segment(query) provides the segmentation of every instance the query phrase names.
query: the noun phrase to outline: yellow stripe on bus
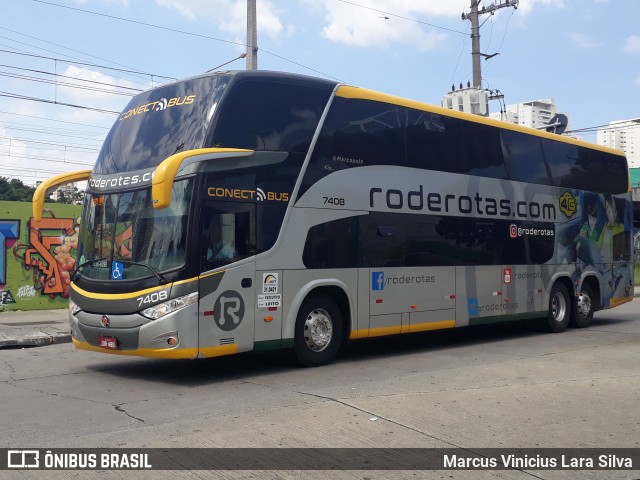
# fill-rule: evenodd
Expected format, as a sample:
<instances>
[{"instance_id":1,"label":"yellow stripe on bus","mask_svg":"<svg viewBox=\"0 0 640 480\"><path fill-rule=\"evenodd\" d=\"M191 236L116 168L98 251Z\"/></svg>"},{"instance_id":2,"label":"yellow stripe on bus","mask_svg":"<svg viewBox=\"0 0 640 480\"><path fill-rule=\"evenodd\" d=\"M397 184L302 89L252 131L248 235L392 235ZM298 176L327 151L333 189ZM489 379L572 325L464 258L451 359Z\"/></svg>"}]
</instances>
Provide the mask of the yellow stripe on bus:
<instances>
[{"instance_id":1,"label":"yellow stripe on bus","mask_svg":"<svg viewBox=\"0 0 640 480\"><path fill-rule=\"evenodd\" d=\"M97 347L76 339L72 339L75 348L96 352L119 355L134 356L148 357L170 359L190 359L197 358L198 354L198 348L170 349L161 349L141 348L134 350L114 350Z\"/></svg>"},{"instance_id":2,"label":"yellow stripe on bus","mask_svg":"<svg viewBox=\"0 0 640 480\"><path fill-rule=\"evenodd\" d=\"M238 353L238 344L233 344L202 348L199 352L197 348L154 349L148 348L141 348L134 350L114 350L97 347L76 339L72 339L73 343L76 348L95 352L129 356L134 356L169 359L193 359L204 356L208 358L233 354Z\"/></svg>"},{"instance_id":3,"label":"yellow stripe on bus","mask_svg":"<svg viewBox=\"0 0 640 480\"><path fill-rule=\"evenodd\" d=\"M189 279L173 282L143 290L128 293L116 294L106 294L91 292L82 289L72 282L71 285L76 292L88 298L108 300L121 300L135 298L141 295L143 295L169 287L189 283L197 280L203 277L195 277Z\"/></svg>"},{"instance_id":4,"label":"yellow stripe on bus","mask_svg":"<svg viewBox=\"0 0 640 480\"><path fill-rule=\"evenodd\" d=\"M633 300L633 297L621 297L619 298L614 298L610 299L610 308L613 308L618 306L629 302Z\"/></svg>"},{"instance_id":5,"label":"yellow stripe on bus","mask_svg":"<svg viewBox=\"0 0 640 480\"><path fill-rule=\"evenodd\" d=\"M349 339L355 339L381 336L394 335L402 333L411 333L425 331L454 328L455 326L455 320L443 320L445 321L418 323L420 324L411 324L404 328L400 325L385 327L380 327L367 329L353 330L350 335Z\"/></svg>"},{"instance_id":6,"label":"yellow stripe on bus","mask_svg":"<svg viewBox=\"0 0 640 480\"><path fill-rule=\"evenodd\" d=\"M144 290L128 293L116 294L104 294L92 292L87 291L82 289L75 284L71 283L73 290L82 295L86 297L94 299L113 300L121 300L135 298L141 295L147 294L152 292L166 288L172 285L168 284L154 287Z\"/></svg>"}]
</instances>

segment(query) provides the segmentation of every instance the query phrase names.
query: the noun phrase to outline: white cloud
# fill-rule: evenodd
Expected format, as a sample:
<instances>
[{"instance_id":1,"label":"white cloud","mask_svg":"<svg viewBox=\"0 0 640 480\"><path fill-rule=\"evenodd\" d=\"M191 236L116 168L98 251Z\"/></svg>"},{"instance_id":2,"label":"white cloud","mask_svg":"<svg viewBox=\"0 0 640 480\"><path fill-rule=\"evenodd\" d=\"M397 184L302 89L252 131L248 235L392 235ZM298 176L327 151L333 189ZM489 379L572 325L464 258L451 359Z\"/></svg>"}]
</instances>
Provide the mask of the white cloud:
<instances>
[{"instance_id":1,"label":"white cloud","mask_svg":"<svg viewBox=\"0 0 640 480\"><path fill-rule=\"evenodd\" d=\"M582 48L596 48L602 46L602 43L590 37L583 33L579 32L571 32L570 37L571 41L576 45Z\"/></svg>"},{"instance_id":2,"label":"white cloud","mask_svg":"<svg viewBox=\"0 0 640 480\"><path fill-rule=\"evenodd\" d=\"M158 5L176 10L185 17L191 20L202 19L213 20L220 30L244 38L246 33L246 0L155 0ZM291 35L296 28L292 25L284 25L281 19L282 12L278 9L268 0L258 0L256 8L257 12L258 33L267 35L271 38L276 39L283 35Z\"/></svg>"},{"instance_id":3,"label":"white cloud","mask_svg":"<svg viewBox=\"0 0 640 480\"><path fill-rule=\"evenodd\" d=\"M63 79L64 83L76 85L80 87L62 86L57 87L58 94L67 102L108 110L120 111L130 99L130 95L120 95L115 92L137 94L139 90L143 90L151 87L150 82L146 85L110 76L100 72L86 68L73 65L69 65L62 74L72 78Z\"/></svg>"},{"instance_id":4,"label":"white cloud","mask_svg":"<svg viewBox=\"0 0 640 480\"><path fill-rule=\"evenodd\" d=\"M564 8L564 0L520 0L518 7L518 11L525 14L530 13L536 4L551 6L559 8Z\"/></svg>"},{"instance_id":5,"label":"white cloud","mask_svg":"<svg viewBox=\"0 0 640 480\"><path fill-rule=\"evenodd\" d=\"M624 51L630 53L640 53L640 35L630 35L627 39L625 44Z\"/></svg>"},{"instance_id":6,"label":"white cloud","mask_svg":"<svg viewBox=\"0 0 640 480\"><path fill-rule=\"evenodd\" d=\"M463 0L443 2L439 0L428 0L417 2L410 0L380 0L367 2L367 9L335 0L324 0L326 26L321 30L324 37L334 42L357 46L386 48L393 44L403 44L422 51L433 50L449 36L444 31L406 19L414 19L438 25L438 18L455 16L459 18L467 2ZM381 12L389 12L388 16Z\"/></svg>"}]
</instances>

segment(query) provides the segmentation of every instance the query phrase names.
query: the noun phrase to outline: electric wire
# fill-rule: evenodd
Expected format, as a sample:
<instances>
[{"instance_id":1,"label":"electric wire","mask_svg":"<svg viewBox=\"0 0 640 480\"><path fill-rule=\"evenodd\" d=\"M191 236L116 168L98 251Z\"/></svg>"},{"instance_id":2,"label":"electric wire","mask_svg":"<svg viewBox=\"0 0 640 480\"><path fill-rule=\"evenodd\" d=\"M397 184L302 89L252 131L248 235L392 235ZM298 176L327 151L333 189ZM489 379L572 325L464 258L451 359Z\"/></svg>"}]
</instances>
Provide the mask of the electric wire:
<instances>
[{"instance_id":1,"label":"electric wire","mask_svg":"<svg viewBox=\"0 0 640 480\"><path fill-rule=\"evenodd\" d=\"M0 29L8 31L15 34L24 36L41 42L59 47L85 56L94 58L105 61L112 64L117 65L121 67L133 70L132 68L126 65L98 56L58 44L54 42L33 36L4 27L0 27ZM149 75L141 72L141 74L137 75L132 73L131 76L135 75L139 78L144 78ZM54 52L53 53L61 54L67 57L74 59L81 60L79 59L62 53ZM165 78L173 78L171 77L163 77L159 75L154 76ZM34 48L43 49L44 51L44 48L34 46Z\"/></svg>"},{"instance_id":2,"label":"electric wire","mask_svg":"<svg viewBox=\"0 0 640 480\"><path fill-rule=\"evenodd\" d=\"M85 106L67 103L65 102L59 102L56 100L51 100L34 97L27 96L4 91L0 91L0 97L4 97L17 99L58 105L93 111L98 113L102 113L115 115L119 115L120 112L92 107Z\"/></svg>"},{"instance_id":3,"label":"electric wire","mask_svg":"<svg viewBox=\"0 0 640 480\"><path fill-rule=\"evenodd\" d=\"M37 116L5 111L0 110L0 114L3 114L31 118L59 123L63 123L68 124L84 126L92 128L95 128L108 130L111 128L109 127L93 125L87 125L83 123L67 121Z\"/></svg>"},{"instance_id":4,"label":"electric wire","mask_svg":"<svg viewBox=\"0 0 640 480\"><path fill-rule=\"evenodd\" d=\"M42 0L32 0L34 2L71 10L117 20L145 26L152 28L160 29L194 37L206 39L225 43L238 46L247 47L247 44L240 42L223 39L207 35L187 31L170 27L125 18L84 9L63 5L48 1ZM260 51L300 67L314 72L320 74L325 77L339 80L337 78L315 69L260 47Z\"/></svg>"},{"instance_id":5,"label":"electric wire","mask_svg":"<svg viewBox=\"0 0 640 480\"><path fill-rule=\"evenodd\" d=\"M384 11L371 7L355 3L350 1L344 0L337 0L346 4L373 11L398 18L429 26L435 28L447 31L458 34L467 35L466 33L461 31L426 22L417 19L396 14ZM39 0L33 0L36 1L41 1Z\"/></svg>"}]
</instances>

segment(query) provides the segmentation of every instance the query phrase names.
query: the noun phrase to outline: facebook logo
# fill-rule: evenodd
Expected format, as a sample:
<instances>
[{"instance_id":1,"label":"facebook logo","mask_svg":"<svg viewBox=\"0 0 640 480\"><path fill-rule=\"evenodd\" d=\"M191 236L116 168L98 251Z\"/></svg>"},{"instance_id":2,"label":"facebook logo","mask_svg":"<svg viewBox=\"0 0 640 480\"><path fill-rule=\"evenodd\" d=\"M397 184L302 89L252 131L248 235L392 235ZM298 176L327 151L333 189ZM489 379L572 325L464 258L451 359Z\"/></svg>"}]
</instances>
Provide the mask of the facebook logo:
<instances>
[{"instance_id":1,"label":"facebook logo","mask_svg":"<svg viewBox=\"0 0 640 480\"><path fill-rule=\"evenodd\" d=\"M385 285L384 276L384 272L372 272L372 290L376 291L377 290L384 290L384 283Z\"/></svg>"},{"instance_id":2,"label":"facebook logo","mask_svg":"<svg viewBox=\"0 0 640 480\"><path fill-rule=\"evenodd\" d=\"M476 316L479 314L479 310L478 299L476 298L469 298L468 301L468 314L471 316Z\"/></svg>"}]
</instances>

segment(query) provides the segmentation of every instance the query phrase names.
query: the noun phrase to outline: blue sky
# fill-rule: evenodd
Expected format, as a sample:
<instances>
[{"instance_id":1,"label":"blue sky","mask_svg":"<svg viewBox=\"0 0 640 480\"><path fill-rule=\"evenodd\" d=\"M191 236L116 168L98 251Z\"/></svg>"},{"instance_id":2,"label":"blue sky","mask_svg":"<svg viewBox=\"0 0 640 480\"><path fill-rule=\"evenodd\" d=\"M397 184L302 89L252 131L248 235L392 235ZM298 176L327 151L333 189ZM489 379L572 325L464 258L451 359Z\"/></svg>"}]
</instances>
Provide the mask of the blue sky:
<instances>
[{"instance_id":1,"label":"blue sky","mask_svg":"<svg viewBox=\"0 0 640 480\"><path fill-rule=\"evenodd\" d=\"M59 172L91 167L115 114L48 103L55 102L110 111L121 111L134 91L179 78L196 75L238 57L246 48L246 0L3 0L0 25L0 175L19 178L29 185ZM471 0L258 0L258 67L331 78L364 87L435 104L455 85L471 80L470 25L460 15L469 10ZM481 16L481 52L498 55L482 63L483 86L503 92L507 104L553 97L560 111L569 115L572 129L599 126L614 120L640 118L640 0L521 0L518 9L504 8L494 15ZM244 59L231 62L226 68L245 69ZM86 64L105 66L146 74L135 74ZM499 111L499 103L491 102L490 111ZM593 133L582 137L595 142Z\"/></svg>"}]
</instances>

